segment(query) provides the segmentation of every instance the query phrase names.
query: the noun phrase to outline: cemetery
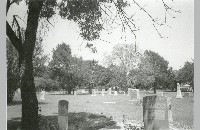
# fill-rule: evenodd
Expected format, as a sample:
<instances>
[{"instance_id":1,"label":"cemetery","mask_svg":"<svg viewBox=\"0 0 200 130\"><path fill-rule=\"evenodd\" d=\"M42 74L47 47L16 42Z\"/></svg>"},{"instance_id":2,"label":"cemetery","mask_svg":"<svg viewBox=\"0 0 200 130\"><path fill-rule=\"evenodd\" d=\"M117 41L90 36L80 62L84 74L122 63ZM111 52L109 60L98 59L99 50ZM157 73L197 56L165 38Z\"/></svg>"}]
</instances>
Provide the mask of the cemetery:
<instances>
[{"instance_id":1,"label":"cemetery","mask_svg":"<svg viewBox=\"0 0 200 130\"><path fill-rule=\"evenodd\" d=\"M194 56L193 17L194 13L193 8L194 0L187 0L187 2L177 1L158 0L154 1L128 0L7 0L6 5L6 45L7 83L5 86L7 90L7 129L10 130L194 130L194 87L199 87L194 85Z\"/></svg>"},{"instance_id":2,"label":"cemetery","mask_svg":"<svg viewBox=\"0 0 200 130\"><path fill-rule=\"evenodd\" d=\"M94 130L98 129L105 130L109 129L116 130L193 130L193 93L189 96L183 96L180 99L180 93L177 88L177 92L168 92L158 91L156 95L152 92L147 93L144 91L130 88L126 94L116 94L109 91L112 89L108 89L107 92L103 89L101 94L96 94L94 89L92 94L84 94L70 95L61 93L53 94L47 92L41 91L37 96L39 100L39 106L41 110L41 122L45 123L41 125L41 129L53 129L57 130L58 126L65 128L68 128L68 130L76 130L75 126L80 129L89 129ZM12 104L8 105L8 130L15 127L19 123L21 115L21 106L20 93L16 91L15 98ZM95 115L95 119L89 118ZM78 91L85 93L85 91L79 90Z\"/></svg>"}]
</instances>

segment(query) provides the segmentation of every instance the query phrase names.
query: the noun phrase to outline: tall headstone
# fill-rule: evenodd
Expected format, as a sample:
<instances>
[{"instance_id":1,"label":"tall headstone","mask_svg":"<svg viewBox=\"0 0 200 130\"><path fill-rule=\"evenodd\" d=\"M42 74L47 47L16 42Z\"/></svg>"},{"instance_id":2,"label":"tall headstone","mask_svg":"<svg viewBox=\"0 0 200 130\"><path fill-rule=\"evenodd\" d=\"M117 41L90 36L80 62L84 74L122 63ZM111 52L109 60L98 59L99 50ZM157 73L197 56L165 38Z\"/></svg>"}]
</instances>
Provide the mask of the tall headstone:
<instances>
[{"instance_id":1,"label":"tall headstone","mask_svg":"<svg viewBox=\"0 0 200 130\"><path fill-rule=\"evenodd\" d=\"M74 95L78 94L77 93L75 89L74 91Z\"/></svg>"},{"instance_id":2,"label":"tall headstone","mask_svg":"<svg viewBox=\"0 0 200 130\"><path fill-rule=\"evenodd\" d=\"M18 87L17 91L20 95L21 92L20 87L19 89Z\"/></svg>"},{"instance_id":3,"label":"tall headstone","mask_svg":"<svg viewBox=\"0 0 200 130\"><path fill-rule=\"evenodd\" d=\"M128 88L128 95L126 96L130 96L130 89L132 88Z\"/></svg>"},{"instance_id":4,"label":"tall headstone","mask_svg":"<svg viewBox=\"0 0 200 130\"><path fill-rule=\"evenodd\" d=\"M58 106L58 124L59 130L68 130L68 103L69 105L68 101L64 100L60 100Z\"/></svg>"},{"instance_id":5,"label":"tall headstone","mask_svg":"<svg viewBox=\"0 0 200 130\"><path fill-rule=\"evenodd\" d=\"M129 89L130 101L133 101L141 99L140 98L139 89Z\"/></svg>"},{"instance_id":6,"label":"tall headstone","mask_svg":"<svg viewBox=\"0 0 200 130\"><path fill-rule=\"evenodd\" d=\"M102 96L106 95L105 94L105 89L102 89Z\"/></svg>"},{"instance_id":7,"label":"tall headstone","mask_svg":"<svg viewBox=\"0 0 200 130\"><path fill-rule=\"evenodd\" d=\"M168 111L168 116L169 122L173 123L171 122L173 122L172 113L171 101L171 97L167 97L167 101Z\"/></svg>"},{"instance_id":8,"label":"tall headstone","mask_svg":"<svg viewBox=\"0 0 200 130\"><path fill-rule=\"evenodd\" d=\"M108 89L108 94L111 95L111 88Z\"/></svg>"},{"instance_id":9,"label":"tall headstone","mask_svg":"<svg viewBox=\"0 0 200 130\"><path fill-rule=\"evenodd\" d=\"M143 97L143 116L144 126L144 130L169 130L169 126L168 111L167 97L154 95L155 96L149 96Z\"/></svg>"},{"instance_id":10,"label":"tall headstone","mask_svg":"<svg viewBox=\"0 0 200 130\"><path fill-rule=\"evenodd\" d=\"M176 98L182 98L180 87L180 85L181 84L177 83L177 94Z\"/></svg>"},{"instance_id":11,"label":"tall headstone","mask_svg":"<svg viewBox=\"0 0 200 130\"><path fill-rule=\"evenodd\" d=\"M40 100L45 100L45 96L44 98L45 94L45 91L43 89L40 94Z\"/></svg>"},{"instance_id":12,"label":"tall headstone","mask_svg":"<svg viewBox=\"0 0 200 130\"><path fill-rule=\"evenodd\" d=\"M94 89L92 89L92 95L90 96L96 96L96 90Z\"/></svg>"}]
</instances>

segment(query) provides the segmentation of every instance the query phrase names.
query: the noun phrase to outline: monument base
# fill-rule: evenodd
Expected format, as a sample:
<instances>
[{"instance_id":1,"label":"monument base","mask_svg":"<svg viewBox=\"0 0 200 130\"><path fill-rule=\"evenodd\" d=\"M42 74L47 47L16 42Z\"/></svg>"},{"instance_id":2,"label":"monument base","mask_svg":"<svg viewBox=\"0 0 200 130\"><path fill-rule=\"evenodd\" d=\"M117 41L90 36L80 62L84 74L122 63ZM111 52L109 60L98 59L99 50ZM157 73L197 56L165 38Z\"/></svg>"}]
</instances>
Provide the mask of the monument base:
<instances>
[{"instance_id":1,"label":"monument base","mask_svg":"<svg viewBox=\"0 0 200 130\"><path fill-rule=\"evenodd\" d=\"M177 95L176 98L183 98L182 95Z\"/></svg>"}]
</instances>

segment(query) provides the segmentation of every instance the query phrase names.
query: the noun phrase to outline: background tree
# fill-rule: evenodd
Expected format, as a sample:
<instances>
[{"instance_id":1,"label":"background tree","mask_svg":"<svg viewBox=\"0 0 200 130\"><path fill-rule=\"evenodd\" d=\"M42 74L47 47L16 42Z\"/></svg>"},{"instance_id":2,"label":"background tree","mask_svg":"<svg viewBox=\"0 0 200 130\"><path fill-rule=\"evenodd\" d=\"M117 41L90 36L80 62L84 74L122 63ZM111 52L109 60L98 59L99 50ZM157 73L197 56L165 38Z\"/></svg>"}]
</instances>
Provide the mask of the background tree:
<instances>
[{"instance_id":1,"label":"background tree","mask_svg":"<svg viewBox=\"0 0 200 130\"><path fill-rule=\"evenodd\" d=\"M194 62L187 62L189 61L185 62L184 67L179 70L178 71L179 83L186 84L192 85L191 86L193 89L194 91Z\"/></svg>"},{"instance_id":2,"label":"background tree","mask_svg":"<svg viewBox=\"0 0 200 130\"><path fill-rule=\"evenodd\" d=\"M72 76L70 72L71 53L71 50L69 46L64 43L57 45L56 49L53 49L53 52L52 59L49 64L50 69L51 73L50 75L51 79L55 80L59 83L61 87L69 91L70 94L71 90L71 86L68 85L71 81Z\"/></svg>"},{"instance_id":3,"label":"background tree","mask_svg":"<svg viewBox=\"0 0 200 130\"><path fill-rule=\"evenodd\" d=\"M147 79L147 81L150 81L154 89L154 93L156 93L156 89L159 88L163 88L165 86L165 82L168 66L168 61L167 61L157 53L154 53L156 52L146 50L144 53L144 57L141 60L141 62L139 67L140 71L139 75L141 75L138 77L144 77L141 79ZM145 82L144 83L145 85Z\"/></svg>"}]
</instances>

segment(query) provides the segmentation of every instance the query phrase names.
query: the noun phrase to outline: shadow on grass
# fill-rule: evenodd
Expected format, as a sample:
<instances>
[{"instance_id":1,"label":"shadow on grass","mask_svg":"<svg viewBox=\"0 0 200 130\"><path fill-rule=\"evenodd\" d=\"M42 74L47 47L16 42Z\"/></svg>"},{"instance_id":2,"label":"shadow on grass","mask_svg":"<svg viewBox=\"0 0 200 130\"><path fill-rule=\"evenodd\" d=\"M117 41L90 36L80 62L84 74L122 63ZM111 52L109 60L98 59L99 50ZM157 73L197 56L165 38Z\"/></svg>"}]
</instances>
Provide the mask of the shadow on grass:
<instances>
[{"instance_id":1,"label":"shadow on grass","mask_svg":"<svg viewBox=\"0 0 200 130\"><path fill-rule=\"evenodd\" d=\"M116 126L116 122L113 121L111 117L109 117L109 118L104 115L100 115L83 112L79 112L81 113L69 113L68 116L68 130L98 130L102 128L109 129L120 129L120 127ZM53 115L49 116L41 116L40 121L40 130L58 130L58 123L57 116ZM7 130L18 130L16 129L20 127L20 122L19 118L13 118L12 120L8 120L7 123Z\"/></svg>"},{"instance_id":2,"label":"shadow on grass","mask_svg":"<svg viewBox=\"0 0 200 130\"><path fill-rule=\"evenodd\" d=\"M20 105L22 104L22 101L12 101L11 103L7 103L7 106L11 106ZM49 104L48 103L44 102L38 102L39 105L45 104Z\"/></svg>"}]
</instances>

